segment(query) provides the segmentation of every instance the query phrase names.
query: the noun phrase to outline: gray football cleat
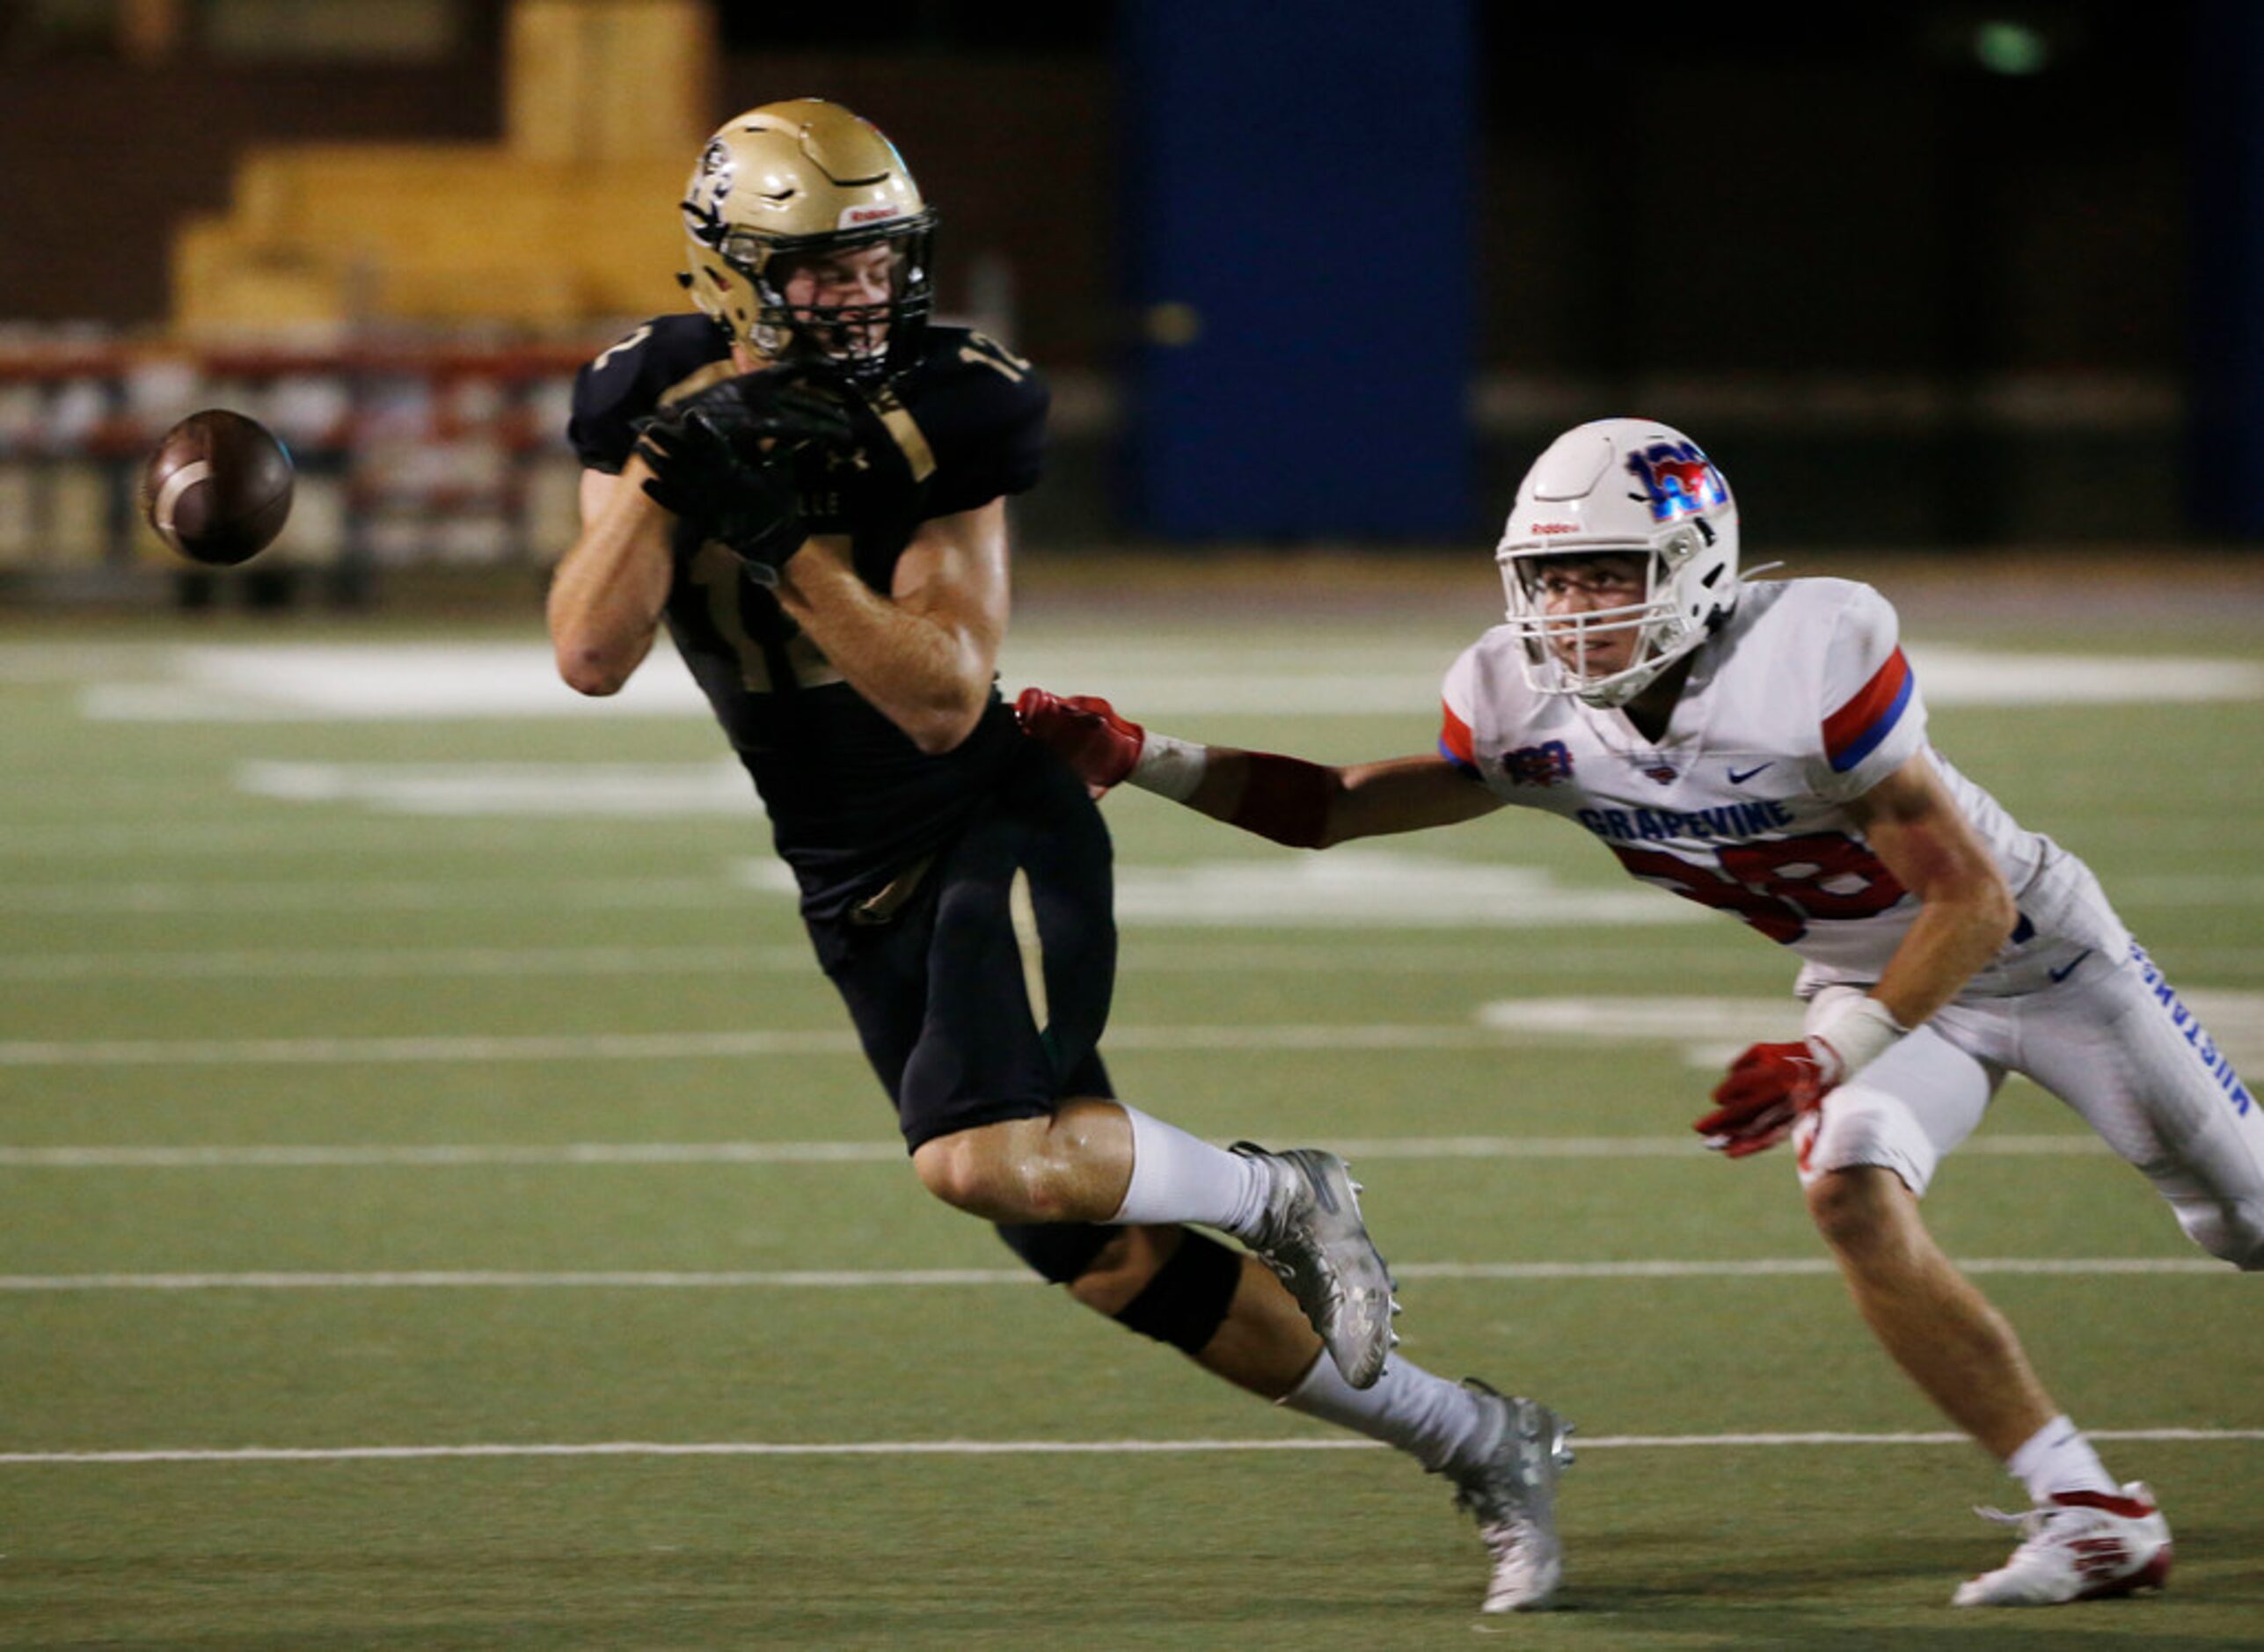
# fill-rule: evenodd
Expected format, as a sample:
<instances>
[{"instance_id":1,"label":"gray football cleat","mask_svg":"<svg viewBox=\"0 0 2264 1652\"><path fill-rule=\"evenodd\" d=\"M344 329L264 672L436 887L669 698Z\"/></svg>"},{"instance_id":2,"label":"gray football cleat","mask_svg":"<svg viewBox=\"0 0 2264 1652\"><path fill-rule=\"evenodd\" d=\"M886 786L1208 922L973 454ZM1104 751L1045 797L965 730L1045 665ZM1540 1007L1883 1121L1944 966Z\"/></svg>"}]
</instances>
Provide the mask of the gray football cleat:
<instances>
[{"instance_id":1,"label":"gray football cleat","mask_svg":"<svg viewBox=\"0 0 2264 1652\"><path fill-rule=\"evenodd\" d=\"M1477 1378L1464 1378L1463 1385L1479 1397L1480 1405L1499 1416L1498 1430L1490 1451L1473 1469L1452 1475L1457 1486L1457 1505L1473 1515L1495 1563L1482 1610L1488 1613L1539 1610L1551 1605L1563 1574L1562 1546L1556 1529L1554 1503L1558 1479L1574 1459L1567 1439L1574 1428L1545 1406L1529 1399L1504 1396Z\"/></svg>"},{"instance_id":2,"label":"gray football cleat","mask_svg":"<svg viewBox=\"0 0 2264 1652\"><path fill-rule=\"evenodd\" d=\"M1274 1152L1245 1141L1231 1150L1264 1164L1272 1180L1260 1232L1247 1237L1253 1250L1282 1281L1317 1331L1346 1381L1356 1389L1369 1388L1381 1377L1389 1350L1399 1341L1389 1323L1398 1310L1389 1269L1367 1233L1357 1205L1357 1190L1341 1158L1322 1150L1297 1149Z\"/></svg>"}]
</instances>

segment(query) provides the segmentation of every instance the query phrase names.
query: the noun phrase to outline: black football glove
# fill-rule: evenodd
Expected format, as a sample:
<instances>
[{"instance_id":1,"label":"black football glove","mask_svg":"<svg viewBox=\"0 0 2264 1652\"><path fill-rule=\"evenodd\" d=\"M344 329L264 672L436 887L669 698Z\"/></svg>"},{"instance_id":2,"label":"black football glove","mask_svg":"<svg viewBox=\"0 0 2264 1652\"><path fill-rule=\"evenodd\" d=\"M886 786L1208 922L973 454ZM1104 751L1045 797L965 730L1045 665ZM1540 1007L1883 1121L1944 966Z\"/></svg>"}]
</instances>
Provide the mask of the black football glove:
<instances>
[{"instance_id":1,"label":"black football glove","mask_svg":"<svg viewBox=\"0 0 2264 1652\"><path fill-rule=\"evenodd\" d=\"M804 517L798 476L814 459L851 442L852 422L839 398L774 371L738 376L639 420L637 452L653 471L643 488L657 502L733 549L763 584L776 585L778 569L798 552L811 530Z\"/></svg>"}]
</instances>

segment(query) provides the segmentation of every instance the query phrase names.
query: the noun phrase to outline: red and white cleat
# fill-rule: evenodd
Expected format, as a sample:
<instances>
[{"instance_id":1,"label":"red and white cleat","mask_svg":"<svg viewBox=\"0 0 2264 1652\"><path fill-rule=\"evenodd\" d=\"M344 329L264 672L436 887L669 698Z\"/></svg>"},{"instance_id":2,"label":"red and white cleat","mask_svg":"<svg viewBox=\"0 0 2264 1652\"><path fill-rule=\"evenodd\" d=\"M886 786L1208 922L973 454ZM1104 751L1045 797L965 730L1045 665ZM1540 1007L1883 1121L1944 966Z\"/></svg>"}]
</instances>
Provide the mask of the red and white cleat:
<instances>
[{"instance_id":1,"label":"red and white cleat","mask_svg":"<svg viewBox=\"0 0 2264 1652\"><path fill-rule=\"evenodd\" d=\"M2085 1492L2056 1495L2041 1506L2018 1516L1982 1509L1983 1517L2020 1526L2025 1539L2003 1567L1967 1582L1955 1592L1953 1604L1959 1606L2014 1606L2047 1605L2125 1595L2165 1586L2173 1560L2172 1534L2147 1486L2135 1481L2124 1486L2121 1495Z\"/></svg>"}]
</instances>

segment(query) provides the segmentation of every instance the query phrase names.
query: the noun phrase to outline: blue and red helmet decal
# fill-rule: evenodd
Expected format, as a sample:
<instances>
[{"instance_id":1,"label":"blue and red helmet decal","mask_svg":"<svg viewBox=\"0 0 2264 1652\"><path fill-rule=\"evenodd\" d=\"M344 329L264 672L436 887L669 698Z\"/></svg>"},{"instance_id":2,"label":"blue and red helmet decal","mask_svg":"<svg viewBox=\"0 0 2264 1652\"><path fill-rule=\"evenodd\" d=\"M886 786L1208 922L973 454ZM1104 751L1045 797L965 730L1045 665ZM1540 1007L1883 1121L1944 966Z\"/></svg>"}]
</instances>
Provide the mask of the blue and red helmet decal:
<instances>
[{"instance_id":1,"label":"blue and red helmet decal","mask_svg":"<svg viewBox=\"0 0 2264 1652\"><path fill-rule=\"evenodd\" d=\"M1719 471L1694 442L1686 441L1657 442L1629 455L1625 467L1645 487L1653 520L1663 523L1729 502L1728 489Z\"/></svg>"}]
</instances>

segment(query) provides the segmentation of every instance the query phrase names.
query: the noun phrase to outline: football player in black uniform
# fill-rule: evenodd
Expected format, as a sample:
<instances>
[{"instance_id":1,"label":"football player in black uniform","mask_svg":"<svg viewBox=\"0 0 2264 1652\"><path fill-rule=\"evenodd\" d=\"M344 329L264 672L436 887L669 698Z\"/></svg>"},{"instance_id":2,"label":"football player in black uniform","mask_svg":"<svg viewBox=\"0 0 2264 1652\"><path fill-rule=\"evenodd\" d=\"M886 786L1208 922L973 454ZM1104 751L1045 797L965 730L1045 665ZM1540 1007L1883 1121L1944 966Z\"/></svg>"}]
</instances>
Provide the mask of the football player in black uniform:
<instances>
[{"instance_id":1,"label":"football player in black uniform","mask_svg":"<svg viewBox=\"0 0 2264 1652\"><path fill-rule=\"evenodd\" d=\"M1486 1525L1523 1543L1523 1572L1502 1606L1539 1604L1556 1580L1550 1508L1561 1432L1546 1411L1391 1363L1391 1279L1364 1230L1343 1162L1318 1150L1221 1149L1116 1101L1098 1050L1113 985L1115 947L1107 835L1081 780L1049 749L1020 737L993 681L1008 605L1006 499L1038 479L1048 395L1031 366L980 333L931 324L932 216L892 144L838 105L810 99L762 106L725 123L699 157L683 201L694 312L654 318L594 360L577 380L570 437L583 464L581 533L556 571L548 614L560 674L584 694L617 692L665 625L753 779L800 888L804 920L897 1112L920 1181L946 1202L990 1220L1033 1267L1087 1304L1252 1390L1397 1443L1455 1480ZM1027 880L1047 1020L1034 1014L1009 905L1016 876ZM1219 1228L1258 1253L1246 1257L1182 1224Z\"/></svg>"}]
</instances>

